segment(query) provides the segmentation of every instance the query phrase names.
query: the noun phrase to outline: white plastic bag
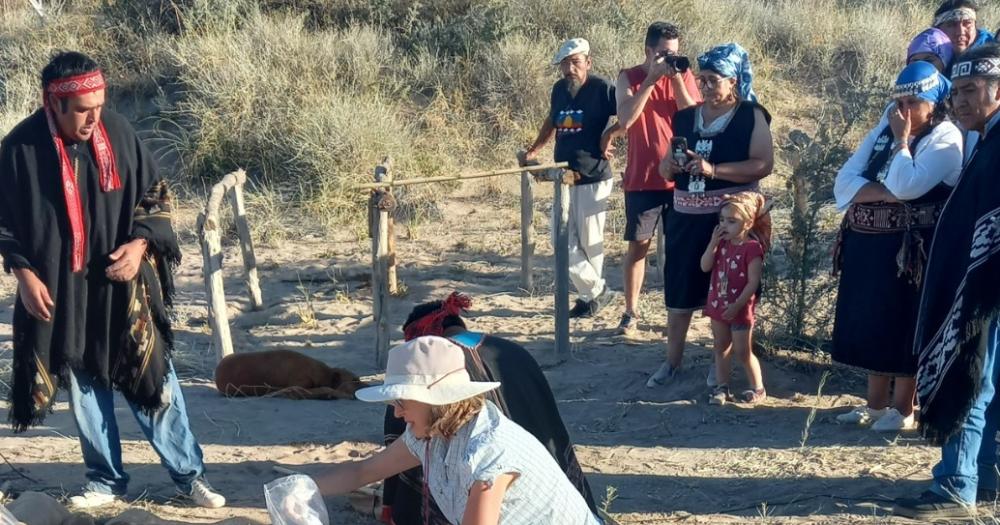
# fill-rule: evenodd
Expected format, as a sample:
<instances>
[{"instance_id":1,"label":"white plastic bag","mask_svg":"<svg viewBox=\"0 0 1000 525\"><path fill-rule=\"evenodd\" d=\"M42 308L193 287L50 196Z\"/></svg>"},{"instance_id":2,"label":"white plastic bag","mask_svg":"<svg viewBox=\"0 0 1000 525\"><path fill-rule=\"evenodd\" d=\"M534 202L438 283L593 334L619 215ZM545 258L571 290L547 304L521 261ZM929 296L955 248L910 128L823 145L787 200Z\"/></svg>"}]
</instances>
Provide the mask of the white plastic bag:
<instances>
[{"instance_id":1,"label":"white plastic bag","mask_svg":"<svg viewBox=\"0 0 1000 525\"><path fill-rule=\"evenodd\" d=\"M16 518L2 505L0 505L0 525L20 525L21 522Z\"/></svg>"},{"instance_id":2,"label":"white plastic bag","mask_svg":"<svg viewBox=\"0 0 1000 525\"><path fill-rule=\"evenodd\" d=\"M328 513L322 497L316 484L309 476L299 474L278 479L264 485L265 499L273 525L329 525Z\"/></svg>"}]
</instances>

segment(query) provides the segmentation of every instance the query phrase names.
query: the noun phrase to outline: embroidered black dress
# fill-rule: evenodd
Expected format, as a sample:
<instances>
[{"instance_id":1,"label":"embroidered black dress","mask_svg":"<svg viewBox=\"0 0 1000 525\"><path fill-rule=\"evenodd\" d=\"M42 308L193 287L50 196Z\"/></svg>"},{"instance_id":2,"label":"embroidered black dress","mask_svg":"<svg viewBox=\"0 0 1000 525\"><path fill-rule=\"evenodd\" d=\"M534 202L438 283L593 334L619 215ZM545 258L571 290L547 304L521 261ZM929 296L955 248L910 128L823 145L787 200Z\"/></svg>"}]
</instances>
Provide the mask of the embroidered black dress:
<instances>
[{"instance_id":1,"label":"embroidered black dress","mask_svg":"<svg viewBox=\"0 0 1000 525\"><path fill-rule=\"evenodd\" d=\"M718 215L723 196L729 193L756 188L756 184L747 185L713 178L692 177L685 172L675 176L674 206L669 209L665 223L665 242L664 289L666 306L669 310L690 312L705 307L711 274L701 271L700 259L710 240L714 228L718 223ZM696 128L696 113L699 106L680 111L674 116L673 131L675 137L685 137L689 148L714 164L719 164L744 161L750 159L750 145L755 123L755 110L762 110L769 125L771 117L765 108L753 102L742 102L735 110L728 124L718 133L702 134ZM699 189L697 184L704 184L703 191L691 191Z\"/></svg>"},{"instance_id":2,"label":"embroidered black dress","mask_svg":"<svg viewBox=\"0 0 1000 525\"><path fill-rule=\"evenodd\" d=\"M834 323L832 357L835 362L879 375L910 377L916 374L917 359L912 350L920 290L917 275L901 272L901 249L914 250L913 255L929 252L937 213L951 192L951 187L941 183L920 197L904 203L852 204L847 211L842 229L838 259L835 263L841 269ZM893 134L887 125L876 142L862 177L877 182L891 163ZM922 210L922 225L912 224L906 232L906 210ZM933 127L917 137L912 146L913 152L931 132Z\"/></svg>"}]
</instances>

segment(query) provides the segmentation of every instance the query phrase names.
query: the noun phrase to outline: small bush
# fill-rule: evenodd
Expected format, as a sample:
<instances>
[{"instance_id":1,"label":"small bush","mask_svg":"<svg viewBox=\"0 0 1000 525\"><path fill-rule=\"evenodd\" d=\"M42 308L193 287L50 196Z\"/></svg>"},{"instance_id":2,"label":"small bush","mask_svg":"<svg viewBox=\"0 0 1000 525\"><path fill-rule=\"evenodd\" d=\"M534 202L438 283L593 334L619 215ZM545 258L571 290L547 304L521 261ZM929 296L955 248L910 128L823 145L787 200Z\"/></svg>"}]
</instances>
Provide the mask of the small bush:
<instances>
[{"instance_id":1,"label":"small bush","mask_svg":"<svg viewBox=\"0 0 1000 525\"><path fill-rule=\"evenodd\" d=\"M867 130L876 113L871 112L884 100L883 90L857 86L850 90L826 93L828 98L844 102L838 105L830 104L825 112L814 115L816 131L811 134L795 129L776 146L779 154L792 171L786 180L785 191L778 196L778 205L775 214L778 237L769 256L764 277L764 299L761 305L760 327L766 343L773 346L822 348L831 335L836 295L837 280L830 275L832 264L832 248L836 240L840 216L831 201L833 184L838 171L855 149L852 137Z\"/></svg>"}]
</instances>

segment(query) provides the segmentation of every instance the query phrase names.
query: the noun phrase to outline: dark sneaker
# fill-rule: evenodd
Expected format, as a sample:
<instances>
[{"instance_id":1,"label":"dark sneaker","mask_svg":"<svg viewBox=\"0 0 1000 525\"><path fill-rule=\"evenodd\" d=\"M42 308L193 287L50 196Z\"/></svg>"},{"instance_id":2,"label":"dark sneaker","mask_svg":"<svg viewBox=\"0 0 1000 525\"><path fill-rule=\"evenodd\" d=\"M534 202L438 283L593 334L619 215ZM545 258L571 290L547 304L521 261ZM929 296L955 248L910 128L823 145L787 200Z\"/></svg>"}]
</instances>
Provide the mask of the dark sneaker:
<instances>
[{"instance_id":1,"label":"dark sneaker","mask_svg":"<svg viewBox=\"0 0 1000 525\"><path fill-rule=\"evenodd\" d=\"M607 286L605 286L604 290L590 302L592 314L597 314L602 309L610 304L615 298L617 294Z\"/></svg>"},{"instance_id":2,"label":"dark sneaker","mask_svg":"<svg viewBox=\"0 0 1000 525\"><path fill-rule=\"evenodd\" d=\"M727 385L716 385L713 389L709 397L709 404L721 406L726 404L731 398L731 394Z\"/></svg>"},{"instance_id":3,"label":"dark sneaker","mask_svg":"<svg viewBox=\"0 0 1000 525\"><path fill-rule=\"evenodd\" d=\"M577 299L574 305L569 312L569 317L572 318L586 317L590 315L590 303L581 299Z\"/></svg>"},{"instance_id":4,"label":"dark sneaker","mask_svg":"<svg viewBox=\"0 0 1000 525\"><path fill-rule=\"evenodd\" d=\"M638 330L639 317L637 315L626 312L622 316L619 324L616 330L617 334L626 336L635 334Z\"/></svg>"},{"instance_id":5,"label":"dark sneaker","mask_svg":"<svg viewBox=\"0 0 1000 525\"><path fill-rule=\"evenodd\" d=\"M952 518L971 518L976 516L976 507L938 494L929 490L917 498L903 498L896 500L893 511L896 515L922 521Z\"/></svg>"},{"instance_id":6,"label":"dark sneaker","mask_svg":"<svg viewBox=\"0 0 1000 525\"><path fill-rule=\"evenodd\" d=\"M743 403L754 404L758 403L762 401L767 398L766 392L764 388L760 388L755 390L751 389L745 391L740 394L740 399Z\"/></svg>"},{"instance_id":7,"label":"dark sneaker","mask_svg":"<svg viewBox=\"0 0 1000 525\"><path fill-rule=\"evenodd\" d=\"M995 490L983 489L977 490L977 504L982 505L1000 505L1000 492Z\"/></svg>"}]
</instances>

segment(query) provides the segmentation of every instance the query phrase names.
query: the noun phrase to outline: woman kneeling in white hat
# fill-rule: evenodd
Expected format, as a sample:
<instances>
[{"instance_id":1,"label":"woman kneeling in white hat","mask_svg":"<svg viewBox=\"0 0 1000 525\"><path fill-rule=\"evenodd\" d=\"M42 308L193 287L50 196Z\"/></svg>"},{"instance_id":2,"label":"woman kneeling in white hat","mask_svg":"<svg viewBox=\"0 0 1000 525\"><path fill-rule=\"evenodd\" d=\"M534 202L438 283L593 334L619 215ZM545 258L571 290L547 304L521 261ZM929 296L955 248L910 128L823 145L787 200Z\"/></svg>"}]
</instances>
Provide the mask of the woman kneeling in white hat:
<instances>
[{"instance_id":1,"label":"woman kneeling in white hat","mask_svg":"<svg viewBox=\"0 0 1000 525\"><path fill-rule=\"evenodd\" d=\"M406 421L408 427L402 437L374 456L361 461L339 464L316 480L324 495L345 493L420 465L424 472L425 509L431 496L451 523L456 525L535 524L596 525L601 523L550 455L536 438L508 418L492 403L484 399L484 394L499 387L500 383L471 381L465 366L465 356L461 349L445 338L425 335L389 350L385 384L358 390L355 395L362 401L392 403L396 416Z\"/></svg>"}]
</instances>

